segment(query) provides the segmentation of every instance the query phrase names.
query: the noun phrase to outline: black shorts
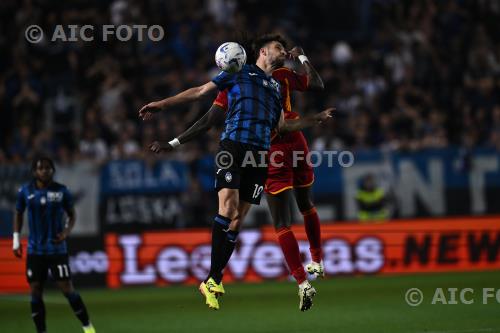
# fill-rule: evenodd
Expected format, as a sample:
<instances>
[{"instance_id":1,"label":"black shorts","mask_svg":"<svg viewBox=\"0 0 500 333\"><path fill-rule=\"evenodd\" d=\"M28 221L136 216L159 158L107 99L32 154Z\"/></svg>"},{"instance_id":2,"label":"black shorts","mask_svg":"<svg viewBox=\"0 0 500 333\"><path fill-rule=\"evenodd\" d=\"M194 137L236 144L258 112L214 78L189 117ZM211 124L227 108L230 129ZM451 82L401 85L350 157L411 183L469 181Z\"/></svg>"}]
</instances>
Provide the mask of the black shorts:
<instances>
[{"instance_id":1,"label":"black shorts","mask_svg":"<svg viewBox=\"0 0 500 333\"><path fill-rule=\"evenodd\" d=\"M69 263L68 254L42 255L35 255L29 254L27 257L26 275L28 282L44 282L47 278L49 269L52 276L56 281L69 280L71 279L71 273Z\"/></svg>"},{"instance_id":2,"label":"black shorts","mask_svg":"<svg viewBox=\"0 0 500 333\"><path fill-rule=\"evenodd\" d=\"M228 139L226 139L220 142L219 151L216 157L216 164L215 187L218 192L221 188L239 189L239 199L254 204L260 204L261 199L267 177L267 158L268 152L253 145L236 142Z\"/></svg>"}]
</instances>

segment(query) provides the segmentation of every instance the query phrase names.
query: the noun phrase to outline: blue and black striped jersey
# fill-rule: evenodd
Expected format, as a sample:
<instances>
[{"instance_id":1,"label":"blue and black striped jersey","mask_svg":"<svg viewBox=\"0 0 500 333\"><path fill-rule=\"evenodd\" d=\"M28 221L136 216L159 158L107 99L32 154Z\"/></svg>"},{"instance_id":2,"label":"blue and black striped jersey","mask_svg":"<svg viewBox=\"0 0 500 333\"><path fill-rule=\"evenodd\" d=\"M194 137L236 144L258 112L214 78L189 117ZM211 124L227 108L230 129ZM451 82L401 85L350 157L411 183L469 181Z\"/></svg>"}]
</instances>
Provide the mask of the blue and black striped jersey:
<instances>
[{"instance_id":1,"label":"blue and black striped jersey","mask_svg":"<svg viewBox=\"0 0 500 333\"><path fill-rule=\"evenodd\" d=\"M241 71L232 75L223 71L212 80L217 86L220 91L228 89L228 103L229 107L226 116L224 130L222 133L221 140L228 139L238 142L254 145L260 148L269 149L270 145L271 132L278 124L282 108L281 99L280 84L273 78L267 75L257 65L244 65Z\"/></svg>"},{"instance_id":2,"label":"blue and black striped jersey","mask_svg":"<svg viewBox=\"0 0 500 333\"><path fill-rule=\"evenodd\" d=\"M19 213L23 213L27 208L29 231L28 250L28 254L36 254L40 255L55 254L67 254L67 249L65 240L57 245L52 242L65 227L64 213L73 207L73 197L65 186L54 181L46 188L42 189L38 189L34 181L22 186L19 191L17 197L16 208Z\"/></svg>"}]
</instances>

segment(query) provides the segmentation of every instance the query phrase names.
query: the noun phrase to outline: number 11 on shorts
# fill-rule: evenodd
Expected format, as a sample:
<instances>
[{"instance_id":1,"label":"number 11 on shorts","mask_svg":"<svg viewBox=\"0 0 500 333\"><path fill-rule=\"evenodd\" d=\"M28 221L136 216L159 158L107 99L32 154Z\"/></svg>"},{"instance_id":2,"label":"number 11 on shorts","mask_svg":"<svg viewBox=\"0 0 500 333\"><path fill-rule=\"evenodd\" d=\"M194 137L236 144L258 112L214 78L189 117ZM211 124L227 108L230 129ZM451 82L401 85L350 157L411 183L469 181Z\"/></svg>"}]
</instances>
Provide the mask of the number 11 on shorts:
<instances>
[{"instance_id":1,"label":"number 11 on shorts","mask_svg":"<svg viewBox=\"0 0 500 333\"><path fill-rule=\"evenodd\" d=\"M57 265L57 266L59 272L59 276L62 277L69 277L69 273L68 266L66 265Z\"/></svg>"}]
</instances>

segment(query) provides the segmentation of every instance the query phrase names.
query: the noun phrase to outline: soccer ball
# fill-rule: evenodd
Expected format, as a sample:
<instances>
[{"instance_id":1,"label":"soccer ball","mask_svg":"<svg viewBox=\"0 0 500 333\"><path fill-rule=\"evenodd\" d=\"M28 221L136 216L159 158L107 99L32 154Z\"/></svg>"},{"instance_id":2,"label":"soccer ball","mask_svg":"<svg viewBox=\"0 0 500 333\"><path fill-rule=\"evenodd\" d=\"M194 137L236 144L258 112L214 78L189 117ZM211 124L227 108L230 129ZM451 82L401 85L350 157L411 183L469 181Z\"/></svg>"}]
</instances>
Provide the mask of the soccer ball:
<instances>
[{"instance_id":1,"label":"soccer ball","mask_svg":"<svg viewBox=\"0 0 500 333\"><path fill-rule=\"evenodd\" d=\"M226 42L219 46L216 52L215 57L215 61L219 69L226 72L231 73L235 73L241 70L246 61L247 58L245 50L240 44L233 42Z\"/></svg>"}]
</instances>

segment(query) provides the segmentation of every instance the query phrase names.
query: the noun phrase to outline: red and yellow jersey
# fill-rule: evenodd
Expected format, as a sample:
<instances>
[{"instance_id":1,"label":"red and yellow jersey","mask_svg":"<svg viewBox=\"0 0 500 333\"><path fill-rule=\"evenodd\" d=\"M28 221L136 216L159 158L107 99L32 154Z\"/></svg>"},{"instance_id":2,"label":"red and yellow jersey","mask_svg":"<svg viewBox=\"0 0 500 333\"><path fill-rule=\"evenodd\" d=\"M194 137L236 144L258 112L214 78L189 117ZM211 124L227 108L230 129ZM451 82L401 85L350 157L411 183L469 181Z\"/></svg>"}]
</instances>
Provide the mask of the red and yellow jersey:
<instances>
[{"instance_id":1,"label":"red and yellow jersey","mask_svg":"<svg viewBox=\"0 0 500 333\"><path fill-rule=\"evenodd\" d=\"M299 114L292 111L291 104L291 91L305 91L308 87L308 80L306 75L299 74L296 72L285 67L281 67L272 72L272 77L279 82L281 87L282 103L285 119L295 119L299 118ZM227 90L219 92L213 104L217 105L226 110L228 109L228 103Z\"/></svg>"},{"instance_id":2,"label":"red and yellow jersey","mask_svg":"<svg viewBox=\"0 0 500 333\"><path fill-rule=\"evenodd\" d=\"M299 118L299 114L292 111L291 102L291 91L306 91L308 87L308 80L306 75L301 75L296 72L285 67L282 67L275 70L272 74L273 78L279 82L281 86L282 101L282 105L284 113L285 119L295 119Z\"/></svg>"}]
</instances>

